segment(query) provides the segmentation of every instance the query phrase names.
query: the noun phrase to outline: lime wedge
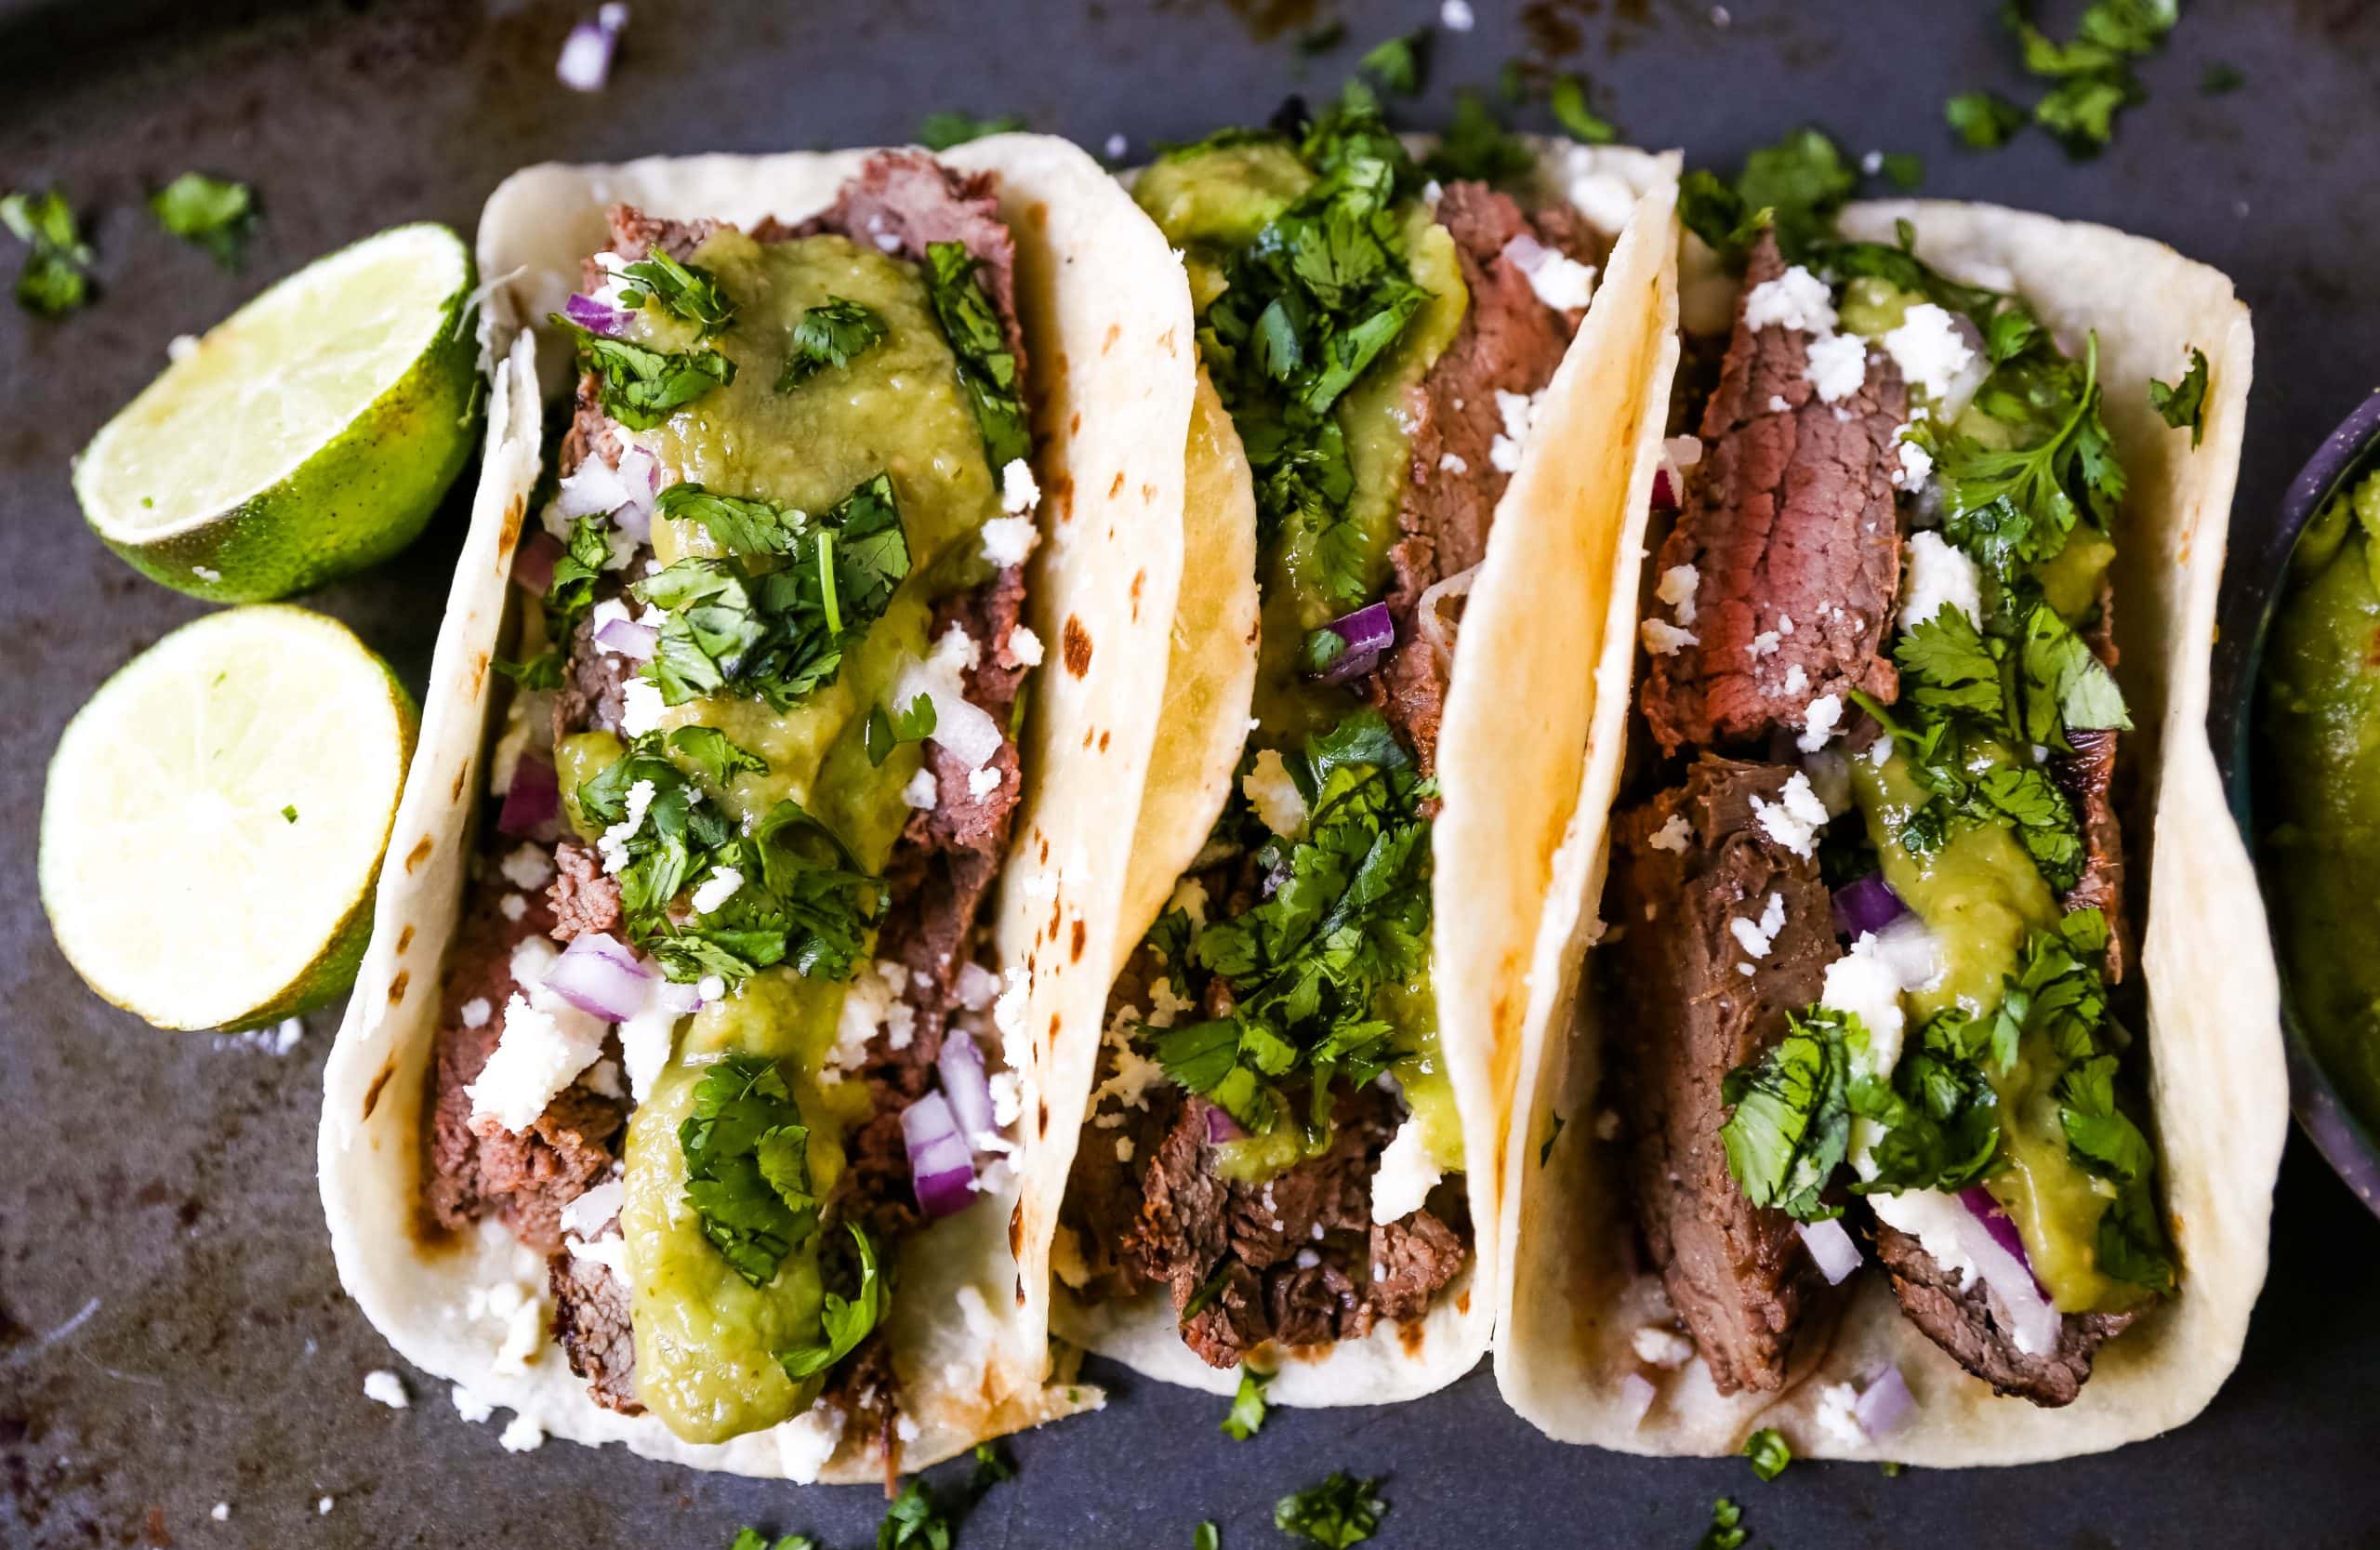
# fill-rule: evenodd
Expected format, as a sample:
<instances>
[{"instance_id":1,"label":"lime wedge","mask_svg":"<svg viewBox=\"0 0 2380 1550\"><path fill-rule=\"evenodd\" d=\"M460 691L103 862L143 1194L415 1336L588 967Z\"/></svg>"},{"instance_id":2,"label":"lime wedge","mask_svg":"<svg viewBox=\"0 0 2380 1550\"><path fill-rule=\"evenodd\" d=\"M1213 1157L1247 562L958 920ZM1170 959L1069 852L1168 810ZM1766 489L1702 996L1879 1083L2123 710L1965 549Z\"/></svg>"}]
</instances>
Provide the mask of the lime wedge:
<instances>
[{"instance_id":1,"label":"lime wedge","mask_svg":"<svg viewBox=\"0 0 2380 1550\"><path fill-rule=\"evenodd\" d=\"M75 463L74 485L87 523L108 547L151 578L190 594L231 603L271 599L323 583L394 554L417 536L473 446L475 342L459 322L474 283L470 256L459 237L443 225L418 224L390 229L317 261L266 291L195 343L97 434Z\"/></svg>"},{"instance_id":2,"label":"lime wedge","mask_svg":"<svg viewBox=\"0 0 2380 1550\"><path fill-rule=\"evenodd\" d=\"M115 673L69 723L50 763L40 828L38 868L43 903L63 953L98 994L163 1028L257 1027L325 1004L349 988L369 933L373 885L390 831L416 728L416 707L383 662L337 621L292 606L253 606L211 615L171 633Z\"/></svg>"}]
</instances>

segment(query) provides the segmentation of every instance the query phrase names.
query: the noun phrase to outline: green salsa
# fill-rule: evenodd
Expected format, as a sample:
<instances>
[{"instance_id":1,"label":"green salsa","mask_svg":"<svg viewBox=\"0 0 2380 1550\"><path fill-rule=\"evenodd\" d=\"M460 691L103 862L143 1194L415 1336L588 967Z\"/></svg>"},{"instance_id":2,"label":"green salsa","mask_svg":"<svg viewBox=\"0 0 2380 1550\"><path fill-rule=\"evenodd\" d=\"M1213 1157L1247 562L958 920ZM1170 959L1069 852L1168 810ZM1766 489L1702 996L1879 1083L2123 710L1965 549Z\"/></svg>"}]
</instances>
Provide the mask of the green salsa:
<instances>
[{"instance_id":1,"label":"green salsa","mask_svg":"<svg viewBox=\"0 0 2380 1550\"><path fill-rule=\"evenodd\" d=\"M2269 816L2279 821L2266 836L2265 860L2274 881L2266 894L2277 919L2293 1001L2307 1039L2348 1105L2369 1125L2380 1125L2380 906L2373 892L2380 874L2380 475L2372 475L2320 513L2298 543L2289 591L2275 619L2263 668L2264 779Z\"/></svg>"},{"instance_id":2,"label":"green salsa","mask_svg":"<svg viewBox=\"0 0 2380 1550\"><path fill-rule=\"evenodd\" d=\"M758 697L696 698L664 713L663 727L715 727L769 768L734 775L719 796L730 816L747 827L789 798L839 835L865 871L880 873L909 814L900 792L921 764L918 745L900 745L878 766L866 756L864 725L906 659L925 656L933 601L990 577L976 535L1001 506L975 416L918 266L830 234L764 245L732 231L714 235L693 256L739 308L719 345L738 365L736 379L681 408L642 440L673 479L818 513L880 471L891 477L912 564L882 616L843 656L838 675L781 711ZM710 1244L687 1197L687 1168L678 1137L706 1066L730 1053L775 1061L802 1113L812 1180L821 1198L844 1167L844 1131L869 1112L866 1087L820 1079L836 1035L847 982L777 966L747 978L694 1016L670 1064L629 1119L622 1224L631 1278L639 1398L681 1438L712 1442L780 1423L809 1406L825 1378L789 1379L776 1354L817 1338L823 1292L817 1239L794 1248L766 1284L751 1287ZM846 364L781 392L775 385L802 313L832 298L863 304L884 321L884 338ZM618 740L593 733L565 740L557 755L566 793L622 753ZM653 544L661 562L721 553L707 529L688 520L655 520ZM636 327L655 347L681 348L681 326L646 311Z\"/></svg>"}]
</instances>

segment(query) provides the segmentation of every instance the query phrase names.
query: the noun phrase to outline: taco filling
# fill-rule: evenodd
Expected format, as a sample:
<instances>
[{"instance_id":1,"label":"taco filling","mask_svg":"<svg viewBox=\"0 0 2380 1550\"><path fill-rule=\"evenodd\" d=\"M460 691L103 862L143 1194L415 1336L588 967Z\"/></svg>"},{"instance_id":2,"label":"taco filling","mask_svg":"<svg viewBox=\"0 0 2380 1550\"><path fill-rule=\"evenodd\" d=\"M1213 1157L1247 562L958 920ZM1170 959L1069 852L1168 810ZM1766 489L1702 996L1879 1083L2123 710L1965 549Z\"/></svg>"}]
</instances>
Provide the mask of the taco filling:
<instances>
[{"instance_id":1,"label":"taco filling","mask_svg":"<svg viewBox=\"0 0 2380 1550\"><path fill-rule=\"evenodd\" d=\"M1674 1310L1722 1394L1783 1389L1797 1350L1823 1345L1870 1239L1906 1318L1994 1390L2054 1407L2073 1400L2099 1348L2175 1284L2122 1016L2127 965L2122 840L2111 792L2127 710L2116 682L2110 532L2126 484L2100 416L2096 338L2056 338L2016 295L1952 280L1915 258L1906 226L1898 246L1802 234L1790 261L1774 227L1751 235L1735 321L1696 437L1673 440L1669 478L1682 507L1657 560L1642 704L1666 788L1618 816L1605 918L1613 923L1610 1072L1638 1226Z\"/></svg>"},{"instance_id":2,"label":"taco filling","mask_svg":"<svg viewBox=\"0 0 2380 1550\"><path fill-rule=\"evenodd\" d=\"M1188 1349L1217 1369L1416 1322L1473 1259L1463 1138L1441 1052L1433 996L1430 838L1439 725L1463 597L1536 404L1580 324L1600 254L1583 220L1567 206L1531 210L1484 181L1431 179L1357 94L1294 133L1231 131L1169 154L1139 175L1133 195L1186 258L1205 366L1245 445L1256 489L1261 625L1253 716L1232 795L1207 844L1115 986L1091 1109L1062 1211L1057 1272L1079 1297L1095 1302L1165 1293Z\"/></svg>"},{"instance_id":3,"label":"taco filling","mask_svg":"<svg viewBox=\"0 0 2380 1550\"><path fill-rule=\"evenodd\" d=\"M995 1018L1002 992L979 931L1019 795L1016 702L1041 646L1018 619L1035 522L1011 245L988 175L965 178L914 152L872 157L827 211L798 227L658 219L621 205L562 315L583 365L555 487L514 574L535 594L495 780L505 801L483 848L449 971L431 1073L426 1217L443 1232L497 1224L546 1261L546 1286L514 1288L525 1314L508 1359L535 1358L547 1296L561 1353L603 1407L654 1413L682 1439L715 1442L814 1411L828 1434L874 1438L891 1472L909 1426L882 1331L906 1240L1002 1182L1018 1098Z\"/></svg>"}]
</instances>

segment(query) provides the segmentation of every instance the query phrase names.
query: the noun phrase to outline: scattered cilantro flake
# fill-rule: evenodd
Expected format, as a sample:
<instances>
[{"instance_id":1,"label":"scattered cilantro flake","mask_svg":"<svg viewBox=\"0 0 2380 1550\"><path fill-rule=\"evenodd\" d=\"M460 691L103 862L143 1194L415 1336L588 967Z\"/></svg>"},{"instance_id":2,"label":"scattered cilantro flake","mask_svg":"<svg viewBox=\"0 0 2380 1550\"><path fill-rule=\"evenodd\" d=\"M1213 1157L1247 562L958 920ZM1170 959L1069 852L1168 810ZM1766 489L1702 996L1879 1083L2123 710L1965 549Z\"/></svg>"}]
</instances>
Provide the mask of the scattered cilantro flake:
<instances>
[{"instance_id":1,"label":"scattered cilantro flake","mask_svg":"<svg viewBox=\"0 0 2380 1550\"><path fill-rule=\"evenodd\" d=\"M993 135L1022 130L1026 126L1022 117L1008 115L980 118L959 110L931 113L919 123L918 142L930 151L938 152Z\"/></svg>"},{"instance_id":2,"label":"scattered cilantro flake","mask_svg":"<svg viewBox=\"0 0 2380 1550\"><path fill-rule=\"evenodd\" d=\"M787 1535L772 1542L760 1530L747 1527L739 1529L728 1550L821 1550L816 1541L807 1535Z\"/></svg>"},{"instance_id":3,"label":"scattered cilantro flake","mask_svg":"<svg viewBox=\"0 0 2380 1550\"><path fill-rule=\"evenodd\" d=\"M1549 1162L1551 1153L1565 1127L1566 1121L1562 1114L1556 1113L1552 1116L1552 1123L1548 1133L1540 1148L1539 1160L1541 1169Z\"/></svg>"},{"instance_id":4,"label":"scattered cilantro flake","mask_svg":"<svg viewBox=\"0 0 2380 1550\"><path fill-rule=\"evenodd\" d=\"M774 385L777 391L787 392L825 369L840 370L885 338L888 329L881 315L865 305L831 295L824 303L805 310L792 332L790 353Z\"/></svg>"},{"instance_id":5,"label":"scattered cilantro flake","mask_svg":"<svg viewBox=\"0 0 2380 1550\"><path fill-rule=\"evenodd\" d=\"M1221 1536L1217 1525L1211 1521L1202 1521L1197 1528L1194 1533L1193 1550L1221 1550Z\"/></svg>"},{"instance_id":6,"label":"scattered cilantro flake","mask_svg":"<svg viewBox=\"0 0 2380 1550\"><path fill-rule=\"evenodd\" d=\"M1713 1500L1711 1525L1699 1543L1698 1550L1739 1550L1749 1537L1749 1530L1741 1527L1741 1509L1731 1498L1723 1497Z\"/></svg>"},{"instance_id":7,"label":"scattered cilantro flake","mask_svg":"<svg viewBox=\"0 0 2380 1550\"><path fill-rule=\"evenodd\" d=\"M1535 165L1535 157L1524 141L1501 123L1479 92L1463 87L1457 92L1456 108L1446 132L1424 163L1426 170L1439 181L1473 180L1501 184L1527 174Z\"/></svg>"},{"instance_id":8,"label":"scattered cilantro flake","mask_svg":"<svg viewBox=\"0 0 2380 1550\"><path fill-rule=\"evenodd\" d=\"M2200 90L2202 95L2213 97L2226 95L2241 87L2246 82L2246 74L2237 66L2228 61L2217 60L2208 63L2202 76Z\"/></svg>"},{"instance_id":9,"label":"scattered cilantro flake","mask_svg":"<svg viewBox=\"0 0 2380 1550\"><path fill-rule=\"evenodd\" d=\"M280 813L286 822L294 825L298 819L298 809L294 804L284 806Z\"/></svg>"},{"instance_id":10,"label":"scattered cilantro flake","mask_svg":"<svg viewBox=\"0 0 2380 1550\"><path fill-rule=\"evenodd\" d=\"M1763 1428L1752 1433L1742 1451L1750 1461L1756 1476L1765 1482L1776 1479L1791 1464L1793 1456L1790 1446L1780 1432L1774 1428Z\"/></svg>"},{"instance_id":11,"label":"scattered cilantro flake","mask_svg":"<svg viewBox=\"0 0 2380 1550\"><path fill-rule=\"evenodd\" d=\"M786 1256L812 1241L817 1234L819 1199L812 1190L807 1157L808 1129L775 1063L757 1057L731 1055L705 1068L691 1113L677 1132L687 1171L686 1202L696 1212L703 1235L747 1284L759 1288L773 1279Z\"/></svg>"},{"instance_id":12,"label":"scattered cilantro flake","mask_svg":"<svg viewBox=\"0 0 2380 1550\"><path fill-rule=\"evenodd\" d=\"M1823 131L1807 126L1750 154L1732 186L1704 167L1690 170L1681 183L1680 210L1684 223L1724 257L1739 263L1765 226L1774 224L1781 252L1789 262L1801 261L1829 232L1834 213L1857 190L1860 177Z\"/></svg>"},{"instance_id":13,"label":"scattered cilantro flake","mask_svg":"<svg viewBox=\"0 0 2380 1550\"><path fill-rule=\"evenodd\" d=\"M549 319L575 338L581 361L599 378L599 395L604 412L630 431L658 428L673 413L735 378L734 361L714 350L674 352L657 351L628 341L599 336L556 312Z\"/></svg>"},{"instance_id":14,"label":"scattered cilantro flake","mask_svg":"<svg viewBox=\"0 0 2380 1550\"><path fill-rule=\"evenodd\" d=\"M1398 95L1413 96L1421 91L1430 33L1424 29L1387 39L1365 53L1358 62L1357 71L1376 80L1383 90Z\"/></svg>"},{"instance_id":15,"label":"scattered cilantro flake","mask_svg":"<svg viewBox=\"0 0 2380 1550\"><path fill-rule=\"evenodd\" d=\"M2033 119L2076 156L2093 155L2111 139L2115 113L2146 99L2146 92L2131 66L2161 45L2178 19L2178 0L2094 0L2079 17L2073 37L2061 45L2032 24L2021 5L2009 5L2003 12L2003 22L2019 41L2027 73L2056 83L2033 109Z\"/></svg>"},{"instance_id":16,"label":"scattered cilantro flake","mask_svg":"<svg viewBox=\"0 0 2380 1550\"><path fill-rule=\"evenodd\" d=\"M975 1466L970 1480L970 1491L976 1497L983 1495L994 1485L1015 1479L1018 1468L992 1442L984 1442L976 1445L972 1451Z\"/></svg>"},{"instance_id":17,"label":"scattered cilantro flake","mask_svg":"<svg viewBox=\"0 0 2380 1550\"><path fill-rule=\"evenodd\" d=\"M877 1532L877 1550L951 1550L952 1524L926 1491L921 1480L912 1477L890 1504Z\"/></svg>"},{"instance_id":18,"label":"scattered cilantro flake","mask_svg":"<svg viewBox=\"0 0 2380 1550\"><path fill-rule=\"evenodd\" d=\"M226 269L236 266L241 245L256 215L252 189L236 181L215 179L194 171L182 174L150 196L151 208L166 232L205 249Z\"/></svg>"},{"instance_id":19,"label":"scattered cilantro flake","mask_svg":"<svg viewBox=\"0 0 2380 1550\"><path fill-rule=\"evenodd\" d=\"M1279 1500L1275 1510L1275 1523L1281 1531L1335 1550L1343 1550L1370 1538L1390 1508L1376 1493L1379 1478L1355 1478L1342 1472L1335 1472L1320 1484Z\"/></svg>"},{"instance_id":20,"label":"scattered cilantro flake","mask_svg":"<svg viewBox=\"0 0 2380 1550\"><path fill-rule=\"evenodd\" d=\"M1219 1429L1235 1440L1248 1440L1261 1430L1266 1415L1265 1389L1272 1374L1260 1372L1244 1363L1240 1366L1238 1386L1229 1411Z\"/></svg>"},{"instance_id":21,"label":"scattered cilantro flake","mask_svg":"<svg viewBox=\"0 0 2380 1550\"><path fill-rule=\"evenodd\" d=\"M1994 92L1978 90L1957 94L1945 103L1945 120L1965 146L1974 150L1994 150L2005 144L2030 121L2029 110Z\"/></svg>"},{"instance_id":22,"label":"scattered cilantro flake","mask_svg":"<svg viewBox=\"0 0 2380 1550\"><path fill-rule=\"evenodd\" d=\"M1602 145L1614 143L1620 137L1619 129L1609 121L1594 113L1588 105L1585 84L1577 74L1566 73L1554 79L1550 91L1549 106L1557 122L1576 139L1587 144Z\"/></svg>"},{"instance_id":23,"label":"scattered cilantro flake","mask_svg":"<svg viewBox=\"0 0 2380 1550\"><path fill-rule=\"evenodd\" d=\"M889 712L881 703L872 709L863 730L864 749L872 767L879 767L899 744L923 741L936 729L936 713L932 699L919 695L904 709Z\"/></svg>"},{"instance_id":24,"label":"scattered cilantro flake","mask_svg":"<svg viewBox=\"0 0 2380 1550\"><path fill-rule=\"evenodd\" d=\"M2191 431L2191 447L2195 450L2202 442L2205 392L2208 385L2208 361L2202 351L2194 346L2188 350L2188 367L2177 383L2172 384L2152 378L2148 387L2149 402L2169 427L2178 429L2186 426Z\"/></svg>"},{"instance_id":25,"label":"scattered cilantro flake","mask_svg":"<svg viewBox=\"0 0 2380 1550\"><path fill-rule=\"evenodd\" d=\"M89 298L88 272L95 259L91 249L82 241L72 208L62 194L54 189L35 195L14 192L0 197L0 224L30 247L14 289L18 305L38 316L60 318L87 304Z\"/></svg>"},{"instance_id":26,"label":"scattered cilantro flake","mask_svg":"<svg viewBox=\"0 0 2380 1550\"><path fill-rule=\"evenodd\" d=\"M821 1341L774 1353L787 1377L798 1383L826 1371L850 1354L880 1322L889 1307L890 1292L887 1278L879 1272L872 1243L857 1223L846 1223L858 1253L861 1279L856 1296L847 1299L832 1289L823 1292Z\"/></svg>"},{"instance_id":27,"label":"scattered cilantro flake","mask_svg":"<svg viewBox=\"0 0 2380 1550\"><path fill-rule=\"evenodd\" d=\"M975 273L980 265L959 242L933 242L928 245L927 279L932 304L957 360L959 378L969 392L994 477L1011 462L1027 456L1029 440L1014 354L1011 351L999 317Z\"/></svg>"},{"instance_id":28,"label":"scattered cilantro flake","mask_svg":"<svg viewBox=\"0 0 2380 1550\"><path fill-rule=\"evenodd\" d=\"M627 265L622 272L621 306L633 311L647 309L667 312L694 326L699 339L707 340L726 331L732 325L736 309L711 272L702 266L686 264L655 247L645 258Z\"/></svg>"}]
</instances>

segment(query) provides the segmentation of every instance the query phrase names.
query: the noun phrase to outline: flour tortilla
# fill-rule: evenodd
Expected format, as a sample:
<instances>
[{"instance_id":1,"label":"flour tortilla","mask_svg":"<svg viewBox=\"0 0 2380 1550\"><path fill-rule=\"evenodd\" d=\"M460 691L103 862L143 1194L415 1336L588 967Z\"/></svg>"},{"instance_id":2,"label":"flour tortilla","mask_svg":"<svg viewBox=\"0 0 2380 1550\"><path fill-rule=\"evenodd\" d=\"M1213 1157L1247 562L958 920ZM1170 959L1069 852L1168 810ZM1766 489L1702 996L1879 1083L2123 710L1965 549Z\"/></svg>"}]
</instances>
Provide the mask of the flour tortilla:
<instances>
[{"instance_id":1,"label":"flour tortilla","mask_svg":"<svg viewBox=\"0 0 2380 1550\"><path fill-rule=\"evenodd\" d=\"M1058 1075L1061 1029L1096 1027L1113 974L1130 841L1143 800L1183 563L1196 367L1187 282L1156 229L1083 152L1046 137L1001 135L943 154L954 167L998 173L1003 216L1016 238L1018 308L1026 335L1043 538L1030 570L1026 621L1047 646L1021 739L1025 788L997 907L998 965L1029 975L1025 1018L1006 1047L1025 1090L1017 1183L904 1243L889 1330L907 1416L921 1427L901 1462L917 1469L999 1434L1100 1406L1100 1392L1075 1384L1048 1340L1048 1246L1067 1159L1041 1139L1078 1103ZM567 344L532 332L575 285L582 258L607 245L605 207L625 199L659 217L798 221L826 206L870 152L651 159L615 166L532 166L500 186L483 216L479 258L492 283L482 330L495 359L486 463L435 654L419 742L377 895L377 928L327 1070L319 1157L322 1186L342 1281L377 1327L415 1365L552 1435L741 1475L847 1481L880 1479L881 1463L804 1418L719 1445L688 1445L650 1416L627 1417L594 1405L547 1331L526 1364L500 1360L504 1321L472 1312L473 1289L545 1281L544 1264L494 1224L453 1242L420 1236L427 1073L438 1026L440 965L456 929L499 696L489 660L509 638L522 594L507 582L540 456L539 367L551 392L569 380Z\"/></svg>"},{"instance_id":2,"label":"flour tortilla","mask_svg":"<svg viewBox=\"0 0 2380 1550\"><path fill-rule=\"evenodd\" d=\"M1783 1396L1717 1396L1699 1359L1676 1374L1649 1371L1661 1392L1640 1426L1624 1418L1621 1395L1637 1328L1671 1318L1658 1278L1640 1272L1619 1150L1595 1139L1596 1119L1614 1100L1597 1088L1603 1021L1624 1013L1578 992L1605 875L1606 819L1626 741L1625 721L1599 714L1581 794L1544 923L1518 1055L1517 1122L1506 1145L1508 1236L1516 1248L1501 1293L1499 1385L1514 1409L1552 1437L1639 1453L1729 1454L1757 1427L1779 1427L1799 1455L1946 1466L2019 1464L2104 1451L2178 1426L2202 1410L2236 1363L2266 1265L2270 1199L2288 1119L2275 971L2253 869L2223 801L2205 730L2215 603L2252 369L2250 319L2226 277L2156 243L2098 227L1979 205L1897 202L1852 206L1841 222L1846 235L1892 242L1897 219L1913 224L1919 254L1952 276L2018 293L2069 347L2097 330L2105 417L2133 484L2115 528L2119 677L2138 726L2121 754L2144 803L2126 833L2133 874L2149 882L2140 971L2147 988L2149 1086L2169 1220L2182 1265L2180 1292L2099 1351L2094 1375L2071 1406L2055 1411L1992 1395L1900 1316L1884 1273L1869 1265L1831 1345L1802 1364ZM1917 1401L1911 1419L1879 1443L1831 1434L1817 1423L1818 1394L1829 1384L1865 1384L1897 1365ZM2177 379L2188 346L2204 350L2211 372L2202 446L2163 425L2146 401L2149 378ZM1687 313L1708 328L1728 318L1708 250L1687 240ZM1638 590L1625 581L1613 594L1633 636Z\"/></svg>"},{"instance_id":3,"label":"flour tortilla","mask_svg":"<svg viewBox=\"0 0 2380 1550\"><path fill-rule=\"evenodd\" d=\"M1518 470L1508 484L1464 612L1437 752L1444 805L1434 826L1434 962L1441 1040L1464 1137L1475 1260L1419 1321L1284 1357L1267 1389L1268 1403L1300 1406L1373 1404L1418 1398L1461 1377L1488 1350L1501 1243L1497 1160L1511 1087L1509 1047L1516 1050L1527 955L1576 789L1589 709L1578 688L1578 664L1596 659L1613 629L1626 636L1633 623L1576 604L1634 575L1653 470L1644 423L1658 452L1659 411L1676 351L1674 323L1658 324L1660 288L1675 285L1669 262L1678 162L1674 155L1539 140L1533 205L1571 202L1609 248L1589 312L1540 403ZM1203 719L1205 755L1157 763L1153 787L1197 773L1198 799L1180 801L1170 831L1143 836L1134 857L1138 907L1118 934L1126 953L1148 928L1220 814L1248 735L1248 690ZM1166 1382L1229 1395L1237 1373L1207 1366L1181 1342L1176 1313L1161 1292L1121 1302L1086 1304L1069 1295L1061 1277L1055 1323L1064 1337ZM1252 690L1255 639L1216 630L1210 650L1244 666ZM1086 1074L1096 1064L1098 1029L1088 1029L1080 1058ZM1246 619L1254 625L1251 540ZM1625 699L1624 653L1615 695Z\"/></svg>"}]
</instances>

